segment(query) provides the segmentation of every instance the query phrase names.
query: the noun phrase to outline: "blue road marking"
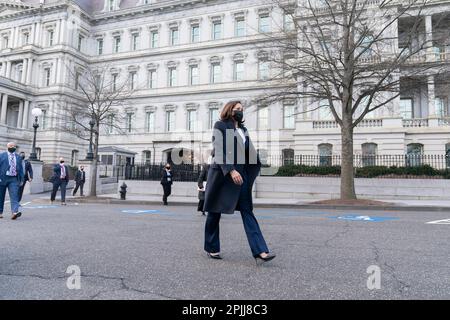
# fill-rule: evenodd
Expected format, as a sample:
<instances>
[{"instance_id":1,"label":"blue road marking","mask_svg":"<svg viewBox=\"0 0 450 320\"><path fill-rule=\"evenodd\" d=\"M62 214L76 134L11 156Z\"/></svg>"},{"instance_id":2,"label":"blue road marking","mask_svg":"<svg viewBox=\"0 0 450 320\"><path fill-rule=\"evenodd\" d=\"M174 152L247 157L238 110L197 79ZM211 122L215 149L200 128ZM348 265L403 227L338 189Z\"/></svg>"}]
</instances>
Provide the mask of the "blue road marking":
<instances>
[{"instance_id":1,"label":"blue road marking","mask_svg":"<svg viewBox=\"0 0 450 320\"><path fill-rule=\"evenodd\" d=\"M338 220L358 221L369 222L377 222L388 221L397 220L400 218L388 217L373 216L361 215L346 215L342 216L335 216L329 217L327 218Z\"/></svg>"},{"instance_id":2,"label":"blue road marking","mask_svg":"<svg viewBox=\"0 0 450 320\"><path fill-rule=\"evenodd\" d=\"M172 216L176 215L176 214L166 211L151 209L131 209L127 210L121 210L122 213L131 214L147 214L164 215L168 215Z\"/></svg>"},{"instance_id":3,"label":"blue road marking","mask_svg":"<svg viewBox=\"0 0 450 320\"><path fill-rule=\"evenodd\" d=\"M44 209L55 208L59 208L59 206L53 205L43 205L41 206L25 206L22 208L27 209Z\"/></svg>"}]
</instances>

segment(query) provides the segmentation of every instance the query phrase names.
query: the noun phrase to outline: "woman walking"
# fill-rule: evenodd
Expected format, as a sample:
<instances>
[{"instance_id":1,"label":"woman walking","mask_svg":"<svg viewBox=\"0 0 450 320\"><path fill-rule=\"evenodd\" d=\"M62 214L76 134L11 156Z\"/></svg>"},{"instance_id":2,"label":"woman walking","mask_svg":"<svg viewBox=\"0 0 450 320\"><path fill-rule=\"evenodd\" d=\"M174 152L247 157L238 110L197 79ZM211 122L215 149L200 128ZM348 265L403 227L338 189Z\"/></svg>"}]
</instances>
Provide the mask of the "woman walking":
<instances>
[{"instance_id":1,"label":"woman walking","mask_svg":"<svg viewBox=\"0 0 450 320\"><path fill-rule=\"evenodd\" d=\"M244 227L253 257L257 260L270 261L276 256L270 253L253 212L253 207L251 190L254 182L260 171L261 163L254 147L248 135L248 131L243 125L243 107L240 101L231 101L225 105L220 115L220 120L215 123L213 135L213 159L208 174L205 196L204 210L208 212L205 228L205 239L204 248L210 258L217 259L222 259L220 252L219 225L221 213L232 214L237 210L241 212Z\"/></svg>"}]
</instances>

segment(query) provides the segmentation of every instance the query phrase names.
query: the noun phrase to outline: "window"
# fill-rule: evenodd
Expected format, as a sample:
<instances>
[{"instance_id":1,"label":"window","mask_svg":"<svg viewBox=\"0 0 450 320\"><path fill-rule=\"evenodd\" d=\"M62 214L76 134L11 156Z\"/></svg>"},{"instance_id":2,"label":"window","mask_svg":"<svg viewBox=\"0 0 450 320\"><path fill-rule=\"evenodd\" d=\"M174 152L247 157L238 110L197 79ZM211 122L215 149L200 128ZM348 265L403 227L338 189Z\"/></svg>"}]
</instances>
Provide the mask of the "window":
<instances>
[{"instance_id":1,"label":"window","mask_svg":"<svg viewBox=\"0 0 450 320\"><path fill-rule=\"evenodd\" d=\"M134 33L133 35L132 33L132 50L135 51L139 49L139 35L138 33Z\"/></svg>"},{"instance_id":2,"label":"window","mask_svg":"<svg viewBox=\"0 0 450 320\"><path fill-rule=\"evenodd\" d=\"M41 120L41 126L42 130L43 130L47 129L48 125L48 114L46 109L42 109Z\"/></svg>"},{"instance_id":3,"label":"window","mask_svg":"<svg viewBox=\"0 0 450 320\"><path fill-rule=\"evenodd\" d=\"M129 111L126 115L126 131L129 133L131 133L133 128L133 121L134 113L130 112Z\"/></svg>"},{"instance_id":4,"label":"window","mask_svg":"<svg viewBox=\"0 0 450 320\"><path fill-rule=\"evenodd\" d=\"M78 43L77 47L78 51L81 51L82 50L82 46L83 40L84 39L83 36L79 35L78 38Z\"/></svg>"},{"instance_id":5,"label":"window","mask_svg":"<svg viewBox=\"0 0 450 320\"><path fill-rule=\"evenodd\" d=\"M129 77L130 85L130 89L133 90L136 88L137 77L137 73L134 71L132 72L130 72Z\"/></svg>"},{"instance_id":6,"label":"window","mask_svg":"<svg viewBox=\"0 0 450 320\"><path fill-rule=\"evenodd\" d=\"M152 88L156 88L157 80L157 74L155 70L151 70L150 72L149 70L149 88L154 89Z\"/></svg>"},{"instance_id":7,"label":"window","mask_svg":"<svg viewBox=\"0 0 450 320\"><path fill-rule=\"evenodd\" d=\"M221 67L220 63L213 63L211 67L211 83L217 83L221 81Z\"/></svg>"},{"instance_id":8,"label":"window","mask_svg":"<svg viewBox=\"0 0 450 320\"><path fill-rule=\"evenodd\" d=\"M219 109L217 108L212 108L210 109L209 110L209 129L212 129L214 126L215 122L219 120Z\"/></svg>"},{"instance_id":9,"label":"window","mask_svg":"<svg viewBox=\"0 0 450 320\"><path fill-rule=\"evenodd\" d=\"M109 11L113 11L114 10L115 0L109 0Z\"/></svg>"},{"instance_id":10,"label":"window","mask_svg":"<svg viewBox=\"0 0 450 320\"><path fill-rule=\"evenodd\" d=\"M400 99L400 103L399 106L400 110L399 110L402 117L402 118L407 119L412 119L413 117L413 99L409 98L404 98L406 99Z\"/></svg>"},{"instance_id":11,"label":"window","mask_svg":"<svg viewBox=\"0 0 450 320\"><path fill-rule=\"evenodd\" d=\"M235 36L238 37L245 36L245 19L243 18L236 18L235 23Z\"/></svg>"},{"instance_id":12,"label":"window","mask_svg":"<svg viewBox=\"0 0 450 320\"><path fill-rule=\"evenodd\" d=\"M213 40L217 40L222 38L222 25L221 21L217 21L213 23L213 32L212 36Z\"/></svg>"},{"instance_id":13,"label":"window","mask_svg":"<svg viewBox=\"0 0 450 320\"><path fill-rule=\"evenodd\" d=\"M365 143L363 144L362 145L362 162L363 166L374 166L376 165L377 145L378 144L372 143Z\"/></svg>"},{"instance_id":14,"label":"window","mask_svg":"<svg viewBox=\"0 0 450 320\"><path fill-rule=\"evenodd\" d=\"M198 85L199 83L199 70L198 65L191 65L190 68L190 85Z\"/></svg>"},{"instance_id":15,"label":"window","mask_svg":"<svg viewBox=\"0 0 450 320\"><path fill-rule=\"evenodd\" d=\"M264 130L268 129L269 123L269 108L266 106L262 107L260 107L257 114L258 116L258 130Z\"/></svg>"},{"instance_id":16,"label":"window","mask_svg":"<svg viewBox=\"0 0 450 320\"><path fill-rule=\"evenodd\" d=\"M143 150L143 163L146 165L150 165L151 163L151 151L149 151L145 150L144 152Z\"/></svg>"},{"instance_id":17,"label":"window","mask_svg":"<svg viewBox=\"0 0 450 320\"><path fill-rule=\"evenodd\" d=\"M153 132L155 128L155 113L150 111L148 112L146 112L146 132Z\"/></svg>"},{"instance_id":18,"label":"window","mask_svg":"<svg viewBox=\"0 0 450 320\"><path fill-rule=\"evenodd\" d=\"M188 110L187 115L187 127L188 131L195 131L196 129L197 116L196 118L197 113L196 110Z\"/></svg>"},{"instance_id":19,"label":"window","mask_svg":"<svg viewBox=\"0 0 450 320\"><path fill-rule=\"evenodd\" d=\"M81 74L78 72L76 72L75 75L75 90L78 90L79 89L79 85Z\"/></svg>"},{"instance_id":20,"label":"window","mask_svg":"<svg viewBox=\"0 0 450 320\"><path fill-rule=\"evenodd\" d=\"M295 28L294 20L293 19L293 14L295 13L288 13L284 14L284 30L287 31L293 31Z\"/></svg>"},{"instance_id":21,"label":"window","mask_svg":"<svg viewBox=\"0 0 450 320\"><path fill-rule=\"evenodd\" d=\"M234 80L236 81L240 81L244 80L244 63L241 61L239 61L234 63Z\"/></svg>"},{"instance_id":22,"label":"window","mask_svg":"<svg viewBox=\"0 0 450 320\"><path fill-rule=\"evenodd\" d=\"M283 149L282 152L283 165L290 165L294 164L294 150L292 149Z\"/></svg>"},{"instance_id":23,"label":"window","mask_svg":"<svg viewBox=\"0 0 450 320\"><path fill-rule=\"evenodd\" d=\"M318 146L319 156L319 165L322 166L331 166L332 164L332 144L321 144Z\"/></svg>"},{"instance_id":24,"label":"window","mask_svg":"<svg viewBox=\"0 0 450 320\"><path fill-rule=\"evenodd\" d=\"M44 86L49 87L51 82L51 70L50 68L46 68L44 71L45 78L44 79Z\"/></svg>"},{"instance_id":25,"label":"window","mask_svg":"<svg viewBox=\"0 0 450 320\"><path fill-rule=\"evenodd\" d=\"M295 105L284 105L283 120L283 125L285 129L294 129L295 127Z\"/></svg>"},{"instance_id":26,"label":"window","mask_svg":"<svg viewBox=\"0 0 450 320\"><path fill-rule=\"evenodd\" d=\"M48 40L47 42L48 46L53 46L54 40L54 32L53 30L49 30L47 33Z\"/></svg>"},{"instance_id":27,"label":"window","mask_svg":"<svg viewBox=\"0 0 450 320\"><path fill-rule=\"evenodd\" d=\"M199 25L195 25L191 26L191 42L194 43L199 42L200 38L200 30Z\"/></svg>"},{"instance_id":28,"label":"window","mask_svg":"<svg viewBox=\"0 0 450 320\"><path fill-rule=\"evenodd\" d=\"M152 31L151 34L151 48L157 48L158 46L159 39L159 35L158 31Z\"/></svg>"},{"instance_id":29,"label":"window","mask_svg":"<svg viewBox=\"0 0 450 320\"><path fill-rule=\"evenodd\" d=\"M418 166L422 165L423 148L423 144L417 143L412 143L407 145L407 151L406 166Z\"/></svg>"},{"instance_id":30,"label":"window","mask_svg":"<svg viewBox=\"0 0 450 320\"><path fill-rule=\"evenodd\" d=\"M30 34L28 32L24 32L26 33L23 33L23 37L22 41L23 45L28 45L29 43Z\"/></svg>"},{"instance_id":31,"label":"window","mask_svg":"<svg viewBox=\"0 0 450 320\"><path fill-rule=\"evenodd\" d=\"M173 47L173 45L178 45L179 41L179 32L178 28L172 28L170 31L170 43Z\"/></svg>"},{"instance_id":32,"label":"window","mask_svg":"<svg viewBox=\"0 0 450 320\"><path fill-rule=\"evenodd\" d=\"M115 115L111 114L107 116L107 130L106 128L107 134L112 134L114 130L115 119Z\"/></svg>"},{"instance_id":33,"label":"window","mask_svg":"<svg viewBox=\"0 0 450 320\"><path fill-rule=\"evenodd\" d=\"M321 99L319 102L319 119L322 120L334 120L334 117L331 111L331 109L329 103L327 99Z\"/></svg>"},{"instance_id":34,"label":"window","mask_svg":"<svg viewBox=\"0 0 450 320\"><path fill-rule=\"evenodd\" d=\"M4 36L3 38L3 42L2 49L5 49L9 47L9 38L8 36Z\"/></svg>"},{"instance_id":35,"label":"window","mask_svg":"<svg viewBox=\"0 0 450 320\"><path fill-rule=\"evenodd\" d=\"M171 67L170 69L169 67L169 84L168 82L169 87L172 87L177 85L177 69L175 67Z\"/></svg>"},{"instance_id":36,"label":"window","mask_svg":"<svg viewBox=\"0 0 450 320\"><path fill-rule=\"evenodd\" d=\"M447 107L446 100L445 98L437 97L435 101L436 113L437 116L441 118L444 118L448 116L448 111Z\"/></svg>"},{"instance_id":37,"label":"window","mask_svg":"<svg viewBox=\"0 0 450 320\"><path fill-rule=\"evenodd\" d=\"M268 61L264 60L260 60L258 66L258 79L261 80L265 80L269 79L270 66Z\"/></svg>"},{"instance_id":38,"label":"window","mask_svg":"<svg viewBox=\"0 0 450 320\"><path fill-rule=\"evenodd\" d=\"M264 14L266 15L261 15L259 18L259 32L264 33L270 32L270 18L268 14Z\"/></svg>"},{"instance_id":39,"label":"window","mask_svg":"<svg viewBox=\"0 0 450 320\"><path fill-rule=\"evenodd\" d=\"M104 40L102 39L98 39L97 42L97 51L98 55L102 55L103 54L103 50Z\"/></svg>"},{"instance_id":40,"label":"window","mask_svg":"<svg viewBox=\"0 0 450 320\"><path fill-rule=\"evenodd\" d=\"M121 37L119 36L115 37L114 38L114 53L119 53L120 51L121 41Z\"/></svg>"},{"instance_id":41,"label":"window","mask_svg":"<svg viewBox=\"0 0 450 320\"><path fill-rule=\"evenodd\" d=\"M77 150L72 150L71 161L71 166L77 166L78 164L78 157L79 151Z\"/></svg>"},{"instance_id":42,"label":"window","mask_svg":"<svg viewBox=\"0 0 450 320\"><path fill-rule=\"evenodd\" d=\"M450 168L450 143L447 143L445 146L445 150L446 166L448 168Z\"/></svg>"},{"instance_id":43,"label":"window","mask_svg":"<svg viewBox=\"0 0 450 320\"><path fill-rule=\"evenodd\" d=\"M113 74L112 77L112 90L115 91L117 90L117 82L118 76L117 74Z\"/></svg>"},{"instance_id":44,"label":"window","mask_svg":"<svg viewBox=\"0 0 450 320\"><path fill-rule=\"evenodd\" d=\"M175 118L174 111L166 111L166 131L169 132L173 130L174 130L174 122Z\"/></svg>"}]
</instances>

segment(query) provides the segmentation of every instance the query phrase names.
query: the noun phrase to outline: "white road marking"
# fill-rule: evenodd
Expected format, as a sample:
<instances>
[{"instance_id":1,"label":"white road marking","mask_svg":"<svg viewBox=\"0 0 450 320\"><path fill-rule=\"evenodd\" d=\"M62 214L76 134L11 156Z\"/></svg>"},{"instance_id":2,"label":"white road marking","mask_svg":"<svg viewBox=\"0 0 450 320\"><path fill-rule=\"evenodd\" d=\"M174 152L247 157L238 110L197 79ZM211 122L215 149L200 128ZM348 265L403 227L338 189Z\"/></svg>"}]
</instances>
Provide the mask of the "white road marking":
<instances>
[{"instance_id":1,"label":"white road marking","mask_svg":"<svg viewBox=\"0 0 450 320\"><path fill-rule=\"evenodd\" d=\"M449 224L450 226L450 219L446 219L442 220L438 220L429 222L426 223L429 224Z\"/></svg>"},{"instance_id":2,"label":"white road marking","mask_svg":"<svg viewBox=\"0 0 450 320\"><path fill-rule=\"evenodd\" d=\"M32 202L27 202L22 205L23 206L25 206L31 203Z\"/></svg>"}]
</instances>

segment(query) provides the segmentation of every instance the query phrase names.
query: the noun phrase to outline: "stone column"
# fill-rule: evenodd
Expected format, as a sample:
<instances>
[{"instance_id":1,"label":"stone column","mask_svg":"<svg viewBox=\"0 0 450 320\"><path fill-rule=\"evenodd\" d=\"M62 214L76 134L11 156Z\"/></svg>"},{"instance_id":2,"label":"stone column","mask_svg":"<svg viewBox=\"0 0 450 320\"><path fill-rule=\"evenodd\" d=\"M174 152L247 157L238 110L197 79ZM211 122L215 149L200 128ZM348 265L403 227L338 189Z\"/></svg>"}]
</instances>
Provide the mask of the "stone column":
<instances>
[{"instance_id":1,"label":"stone column","mask_svg":"<svg viewBox=\"0 0 450 320\"><path fill-rule=\"evenodd\" d=\"M11 78L11 66L12 62L11 61L7 61L6 64L6 68L5 77L7 78Z\"/></svg>"},{"instance_id":2,"label":"stone column","mask_svg":"<svg viewBox=\"0 0 450 320\"><path fill-rule=\"evenodd\" d=\"M30 42L33 46L35 43L35 33L36 25L37 24L33 23L31 28L30 35Z\"/></svg>"},{"instance_id":3,"label":"stone column","mask_svg":"<svg viewBox=\"0 0 450 320\"><path fill-rule=\"evenodd\" d=\"M0 124L6 124L7 105L8 100L8 96L7 94L3 94L2 98L2 102L0 116Z\"/></svg>"},{"instance_id":4,"label":"stone column","mask_svg":"<svg viewBox=\"0 0 450 320\"><path fill-rule=\"evenodd\" d=\"M25 83L28 85L31 85L32 79L32 75L33 59L31 58L29 59L28 60L28 67L26 81Z\"/></svg>"},{"instance_id":5,"label":"stone column","mask_svg":"<svg viewBox=\"0 0 450 320\"><path fill-rule=\"evenodd\" d=\"M30 113L29 108L30 102L27 100L25 100L24 103L24 107L22 123L22 128L23 128L27 129L28 127L29 111Z\"/></svg>"},{"instance_id":6,"label":"stone column","mask_svg":"<svg viewBox=\"0 0 450 320\"><path fill-rule=\"evenodd\" d=\"M16 127L18 128L22 128L23 120L24 105L24 101L22 99L19 103L19 112Z\"/></svg>"},{"instance_id":7,"label":"stone column","mask_svg":"<svg viewBox=\"0 0 450 320\"><path fill-rule=\"evenodd\" d=\"M92 167L93 161L85 160L79 160L78 163L79 166L84 166L85 176L86 174L86 181L84 187L84 194L89 196L90 192L90 182L92 178L93 178L91 173L92 171ZM100 178L100 171L98 165L97 168L97 173L96 177L97 181L97 195L101 194L102 190L102 188Z\"/></svg>"},{"instance_id":8,"label":"stone column","mask_svg":"<svg viewBox=\"0 0 450 320\"><path fill-rule=\"evenodd\" d=\"M426 59L428 61L435 61L435 59L433 49L433 42L432 44L433 36L432 15L427 15L425 18L425 37L426 43L425 47L427 48L426 53L427 54Z\"/></svg>"},{"instance_id":9,"label":"stone column","mask_svg":"<svg viewBox=\"0 0 450 320\"><path fill-rule=\"evenodd\" d=\"M26 57L24 60L23 58L22 71L22 76L20 80L20 82L25 84L26 82L26 80L28 72L28 60Z\"/></svg>"},{"instance_id":10,"label":"stone column","mask_svg":"<svg viewBox=\"0 0 450 320\"><path fill-rule=\"evenodd\" d=\"M35 44L38 46L42 46L41 42L42 38L42 33L41 35L42 30L41 26L41 22L37 22L35 30Z\"/></svg>"},{"instance_id":11,"label":"stone column","mask_svg":"<svg viewBox=\"0 0 450 320\"><path fill-rule=\"evenodd\" d=\"M33 171L33 180L31 183L27 183L28 186L29 184L29 193L31 194L35 194L42 193L46 190L44 190L43 169L43 162L39 161L30 161Z\"/></svg>"},{"instance_id":12,"label":"stone column","mask_svg":"<svg viewBox=\"0 0 450 320\"><path fill-rule=\"evenodd\" d=\"M60 30L61 20L58 20L56 24L54 38L54 43L55 45L60 43Z\"/></svg>"},{"instance_id":13,"label":"stone column","mask_svg":"<svg viewBox=\"0 0 450 320\"><path fill-rule=\"evenodd\" d=\"M60 34L59 41L61 44L65 44L65 35L67 23L67 21L66 19L62 19L61 21L60 28Z\"/></svg>"},{"instance_id":14,"label":"stone column","mask_svg":"<svg viewBox=\"0 0 450 320\"><path fill-rule=\"evenodd\" d=\"M427 77L428 95L428 118L432 118L436 117L435 98L435 88L434 77L435 76L431 75Z\"/></svg>"}]
</instances>

